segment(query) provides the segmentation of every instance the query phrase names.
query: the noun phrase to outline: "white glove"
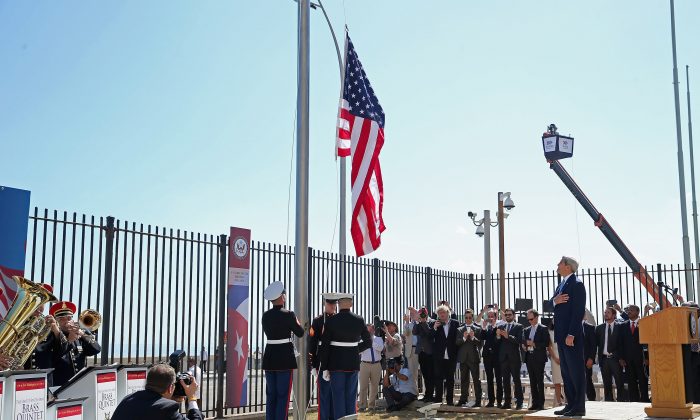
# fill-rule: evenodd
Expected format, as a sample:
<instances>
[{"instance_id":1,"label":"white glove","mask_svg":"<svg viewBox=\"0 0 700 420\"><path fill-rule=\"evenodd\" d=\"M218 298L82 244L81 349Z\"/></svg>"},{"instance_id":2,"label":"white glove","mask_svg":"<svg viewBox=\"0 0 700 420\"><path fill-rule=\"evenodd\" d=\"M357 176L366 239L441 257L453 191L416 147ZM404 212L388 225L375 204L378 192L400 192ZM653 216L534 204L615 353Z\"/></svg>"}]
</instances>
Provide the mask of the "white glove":
<instances>
[{"instance_id":1,"label":"white glove","mask_svg":"<svg viewBox=\"0 0 700 420\"><path fill-rule=\"evenodd\" d=\"M318 372L316 368L312 368L311 373L311 374L313 377L317 377L318 376Z\"/></svg>"},{"instance_id":2,"label":"white glove","mask_svg":"<svg viewBox=\"0 0 700 420\"><path fill-rule=\"evenodd\" d=\"M330 380L330 372L328 370L324 370L322 374L322 376L324 380L329 382Z\"/></svg>"}]
</instances>

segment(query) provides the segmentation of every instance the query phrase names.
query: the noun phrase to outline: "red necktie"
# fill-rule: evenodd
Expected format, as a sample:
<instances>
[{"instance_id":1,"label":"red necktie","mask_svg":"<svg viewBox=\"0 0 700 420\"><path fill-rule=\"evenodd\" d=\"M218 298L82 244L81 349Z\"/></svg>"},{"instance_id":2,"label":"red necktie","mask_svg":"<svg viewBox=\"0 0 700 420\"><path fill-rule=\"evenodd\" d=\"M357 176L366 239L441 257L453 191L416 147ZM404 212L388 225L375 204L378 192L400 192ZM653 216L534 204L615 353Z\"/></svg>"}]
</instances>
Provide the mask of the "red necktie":
<instances>
[{"instance_id":1,"label":"red necktie","mask_svg":"<svg viewBox=\"0 0 700 420\"><path fill-rule=\"evenodd\" d=\"M635 330L635 323L633 322L631 322L631 333L634 334Z\"/></svg>"}]
</instances>

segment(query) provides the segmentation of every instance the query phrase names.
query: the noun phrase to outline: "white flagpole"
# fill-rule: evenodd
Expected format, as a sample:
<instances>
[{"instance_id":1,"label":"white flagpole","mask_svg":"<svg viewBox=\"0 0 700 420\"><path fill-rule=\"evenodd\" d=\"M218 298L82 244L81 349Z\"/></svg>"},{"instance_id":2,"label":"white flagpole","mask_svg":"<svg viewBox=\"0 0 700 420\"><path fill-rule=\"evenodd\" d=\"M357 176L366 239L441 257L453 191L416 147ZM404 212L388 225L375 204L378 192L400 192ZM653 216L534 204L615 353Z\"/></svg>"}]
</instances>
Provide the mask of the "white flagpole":
<instances>
[{"instance_id":1,"label":"white flagpole","mask_svg":"<svg viewBox=\"0 0 700 420\"><path fill-rule=\"evenodd\" d=\"M296 207L294 305L296 314L305 332L309 330L308 301L308 221L309 167L309 96L310 64L310 0L299 0L298 25L298 81L297 114ZM297 368L294 372L294 418L298 420L306 419L306 410L308 402L308 366L306 362L307 348L307 340L306 336L296 339L296 347L302 356Z\"/></svg>"}]
</instances>

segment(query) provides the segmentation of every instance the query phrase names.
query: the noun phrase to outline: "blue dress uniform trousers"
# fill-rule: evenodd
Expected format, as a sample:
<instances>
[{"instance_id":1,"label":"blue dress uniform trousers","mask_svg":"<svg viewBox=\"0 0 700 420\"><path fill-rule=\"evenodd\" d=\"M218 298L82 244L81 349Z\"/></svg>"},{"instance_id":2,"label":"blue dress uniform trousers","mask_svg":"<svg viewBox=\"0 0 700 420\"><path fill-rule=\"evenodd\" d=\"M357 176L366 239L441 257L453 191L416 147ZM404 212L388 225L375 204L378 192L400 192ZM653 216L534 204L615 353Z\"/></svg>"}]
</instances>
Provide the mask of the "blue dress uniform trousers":
<instances>
[{"instance_id":1,"label":"blue dress uniform trousers","mask_svg":"<svg viewBox=\"0 0 700 420\"><path fill-rule=\"evenodd\" d=\"M333 410L333 416L332 418L336 420L345 416L356 413L356 402L358 390L358 371L331 371L330 374L331 377L330 384L332 390Z\"/></svg>"},{"instance_id":2,"label":"blue dress uniform trousers","mask_svg":"<svg viewBox=\"0 0 700 420\"><path fill-rule=\"evenodd\" d=\"M288 418L288 413L290 397L292 385L292 370L283 370L279 371L265 371L266 387L266 420L283 420Z\"/></svg>"},{"instance_id":3,"label":"blue dress uniform trousers","mask_svg":"<svg viewBox=\"0 0 700 420\"><path fill-rule=\"evenodd\" d=\"M582 341L583 336L578 335L574 340L574 346L568 346L564 343L557 343L558 345L565 394L567 402L571 410L578 411L585 411L586 391L586 380L584 354L584 344Z\"/></svg>"},{"instance_id":4,"label":"blue dress uniform trousers","mask_svg":"<svg viewBox=\"0 0 700 420\"><path fill-rule=\"evenodd\" d=\"M317 379L318 389L318 420L331 420L333 417L333 411L332 394L331 383L323 379L322 375L319 375Z\"/></svg>"}]
</instances>

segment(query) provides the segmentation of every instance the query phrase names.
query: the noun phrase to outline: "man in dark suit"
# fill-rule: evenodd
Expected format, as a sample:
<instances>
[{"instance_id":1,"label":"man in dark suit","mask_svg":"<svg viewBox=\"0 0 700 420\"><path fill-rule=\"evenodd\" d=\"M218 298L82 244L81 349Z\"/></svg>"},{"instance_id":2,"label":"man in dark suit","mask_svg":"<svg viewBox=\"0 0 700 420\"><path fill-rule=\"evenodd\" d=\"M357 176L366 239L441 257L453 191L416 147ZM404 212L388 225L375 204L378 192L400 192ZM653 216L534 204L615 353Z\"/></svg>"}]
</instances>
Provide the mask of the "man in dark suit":
<instances>
[{"instance_id":1,"label":"man in dark suit","mask_svg":"<svg viewBox=\"0 0 700 420\"><path fill-rule=\"evenodd\" d=\"M433 349L432 338L430 334L430 325L433 321L428 317L429 311L424 307L419 310L417 323L413 327L413 335L418 337L416 347L421 373L423 377L423 385L424 396L420 401L427 403L434 401L434 372Z\"/></svg>"},{"instance_id":2,"label":"man in dark suit","mask_svg":"<svg viewBox=\"0 0 700 420\"><path fill-rule=\"evenodd\" d=\"M266 389L266 419L271 420L287 417L293 370L297 368L294 345L291 338L292 334L302 338L304 331L294 313L284 308L286 301L286 291L282 282L277 281L272 283L265 289L263 297L273 304L272 308L263 313L261 322L267 341L263 355L262 369L265 373Z\"/></svg>"},{"instance_id":3,"label":"man in dark suit","mask_svg":"<svg viewBox=\"0 0 700 420\"><path fill-rule=\"evenodd\" d=\"M188 411L186 416L180 413L180 402L172 399L175 388L176 375L174 369L166 364L157 364L149 369L147 375L145 389L128 395L119 404L112 415L111 420L150 420L154 419L171 420L198 420L204 418L196 402L196 393L198 385L194 377L189 385L179 380L185 392Z\"/></svg>"},{"instance_id":4,"label":"man in dark suit","mask_svg":"<svg viewBox=\"0 0 700 420\"><path fill-rule=\"evenodd\" d=\"M512 408L511 403L512 398L511 379L512 377L515 396L515 409L522 409L523 399L523 392L520 377L520 369L522 364L521 357L521 343L523 331L522 325L518 324L514 321L515 315L513 309L509 308L504 311L505 322L497 327L496 338L501 341L499 355L504 391L504 403L502 408L507 409Z\"/></svg>"},{"instance_id":5,"label":"man in dark suit","mask_svg":"<svg viewBox=\"0 0 700 420\"><path fill-rule=\"evenodd\" d=\"M621 327L620 332L623 350L620 360L620 363L627 373L628 391L628 397L630 402L649 402L648 381L644 371L644 367L648 362L644 357L644 347L639 340L639 330L638 326L640 309L637 305L628 305L627 310L628 320L620 324Z\"/></svg>"},{"instance_id":6,"label":"man in dark suit","mask_svg":"<svg viewBox=\"0 0 700 420\"><path fill-rule=\"evenodd\" d=\"M482 346L482 339L481 328L473 322L474 316L472 309L467 309L465 313L465 324L458 328L456 339L458 348L457 356L457 360L460 364L461 386L461 395L458 404L460 406L467 403L469 394L470 374L474 386L475 402L474 407L480 407L482 395L480 375L480 350Z\"/></svg>"},{"instance_id":7,"label":"man in dark suit","mask_svg":"<svg viewBox=\"0 0 700 420\"><path fill-rule=\"evenodd\" d=\"M454 393L454 377L456 366L457 347L456 344L457 330L459 327L459 322L451 317L451 311L446 305L442 305L437 308L437 313L438 319L431 324L430 333L433 343L433 352L435 372L435 402L442 403L443 389L446 389L446 401L447 405L454 405L453 397Z\"/></svg>"},{"instance_id":8,"label":"man in dark suit","mask_svg":"<svg viewBox=\"0 0 700 420\"><path fill-rule=\"evenodd\" d=\"M498 409L502 407L503 389L501 371L501 366L499 360L500 345L501 340L497 339L496 332L497 313L494 309L487 312L487 318L484 322L482 330L482 339L483 345L482 354L485 372L486 372L488 401L487 407L493 407L496 400ZM496 383L496 391L494 394L494 378Z\"/></svg>"},{"instance_id":9,"label":"man in dark suit","mask_svg":"<svg viewBox=\"0 0 700 420\"><path fill-rule=\"evenodd\" d=\"M605 401L613 401L612 382L614 378L617 390L617 401L626 401L625 397L624 386L621 375L620 356L622 352L622 346L620 338L621 326L615 322L617 316L617 312L613 307L608 307L605 311L604 316L605 322L597 326L595 330L598 353L598 361L603 381L604 389L604 397Z\"/></svg>"},{"instance_id":10,"label":"man in dark suit","mask_svg":"<svg viewBox=\"0 0 700 420\"><path fill-rule=\"evenodd\" d=\"M353 294L339 294L338 306L340 312L326 321L323 337L324 343L321 349L321 356L320 369L325 380L330 381L333 409L332 420L356 413L358 390L358 378L361 360L360 353L372 346L372 338L363 317L351 312L353 304ZM327 340L329 346L325 345Z\"/></svg>"},{"instance_id":11,"label":"man in dark suit","mask_svg":"<svg viewBox=\"0 0 700 420\"><path fill-rule=\"evenodd\" d=\"M596 392L592 380L592 367L595 363L597 350L596 341L595 326L586 322L584 316L584 321L582 322L584 339L584 351L586 367L586 393L588 401L596 401Z\"/></svg>"},{"instance_id":12,"label":"man in dark suit","mask_svg":"<svg viewBox=\"0 0 700 420\"><path fill-rule=\"evenodd\" d=\"M532 400L531 405L527 410L544 410L545 397L544 392L544 370L547 359L547 349L550 344L549 329L543 325L539 324L539 313L533 309L527 311L527 319L530 324L523 332L522 341L522 346L525 356L525 361L528 371L532 395Z\"/></svg>"},{"instance_id":13,"label":"man in dark suit","mask_svg":"<svg viewBox=\"0 0 700 420\"><path fill-rule=\"evenodd\" d=\"M585 415L586 385L582 319L585 313L586 291L582 281L575 274L578 268L578 263L572 258L564 256L560 261L557 268L558 273L562 278L551 300L554 306L554 318L555 322L554 337L557 344L561 363L561 369L567 403L563 409L555 411L554 414L572 417Z\"/></svg>"}]
</instances>

